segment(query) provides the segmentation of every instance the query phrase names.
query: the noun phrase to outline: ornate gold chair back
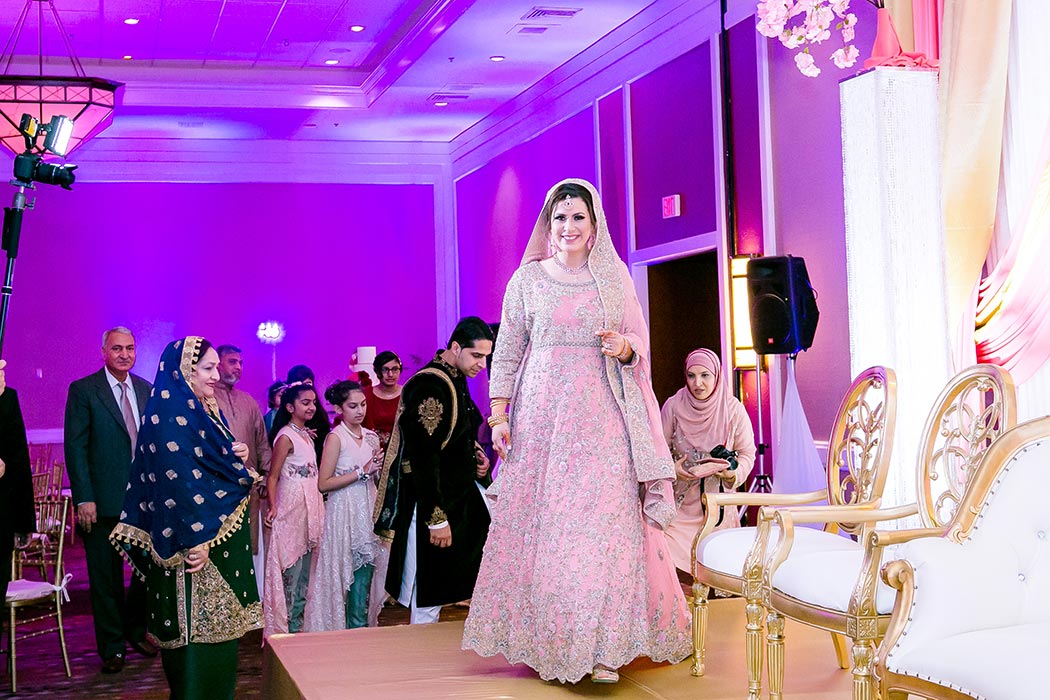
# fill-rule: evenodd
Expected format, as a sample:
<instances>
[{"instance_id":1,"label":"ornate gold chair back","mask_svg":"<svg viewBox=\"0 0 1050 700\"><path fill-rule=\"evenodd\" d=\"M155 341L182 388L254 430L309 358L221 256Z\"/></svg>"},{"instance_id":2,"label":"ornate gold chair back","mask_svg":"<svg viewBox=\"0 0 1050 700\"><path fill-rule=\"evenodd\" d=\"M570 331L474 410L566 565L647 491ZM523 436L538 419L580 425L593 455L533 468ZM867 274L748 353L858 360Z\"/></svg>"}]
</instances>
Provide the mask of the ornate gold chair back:
<instances>
[{"instance_id":1,"label":"ornate gold chair back","mask_svg":"<svg viewBox=\"0 0 1050 700\"><path fill-rule=\"evenodd\" d=\"M830 436L827 461L828 496L830 505L864 505L881 497L888 473L889 458L891 454L896 416L897 383L894 370L876 365L858 375L843 398ZM861 526L839 525L852 534L859 532Z\"/></svg>"},{"instance_id":2,"label":"ornate gold chair back","mask_svg":"<svg viewBox=\"0 0 1050 700\"><path fill-rule=\"evenodd\" d=\"M1012 377L1006 370L993 365L983 364L970 367L957 374L942 391L927 421L920 446L917 492L921 518L925 527L946 527L953 518L964 493L970 484L985 453L995 439L1015 425L1017 420L1016 393Z\"/></svg>"}]
</instances>

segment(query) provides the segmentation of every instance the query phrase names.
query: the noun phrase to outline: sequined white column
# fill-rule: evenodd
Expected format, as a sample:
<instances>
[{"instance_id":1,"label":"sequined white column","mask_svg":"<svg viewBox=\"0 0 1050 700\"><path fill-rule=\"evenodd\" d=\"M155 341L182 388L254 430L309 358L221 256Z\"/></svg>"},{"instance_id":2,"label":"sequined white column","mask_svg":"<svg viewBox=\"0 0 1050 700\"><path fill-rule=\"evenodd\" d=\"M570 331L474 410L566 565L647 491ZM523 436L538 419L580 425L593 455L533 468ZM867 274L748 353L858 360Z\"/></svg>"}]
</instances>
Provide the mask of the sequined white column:
<instances>
[{"instance_id":1,"label":"sequined white column","mask_svg":"<svg viewBox=\"0 0 1050 700\"><path fill-rule=\"evenodd\" d=\"M940 157L936 71L885 67L868 71L840 83L846 227L847 272L851 367L854 376L871 365L884 365L895 370L898 382L897 425L890 472L883 500L889 506L916 501L916 463L919 439L930 407L952 372L945 294L945 255L940 199Z\"/></svg>"}]
</instances>

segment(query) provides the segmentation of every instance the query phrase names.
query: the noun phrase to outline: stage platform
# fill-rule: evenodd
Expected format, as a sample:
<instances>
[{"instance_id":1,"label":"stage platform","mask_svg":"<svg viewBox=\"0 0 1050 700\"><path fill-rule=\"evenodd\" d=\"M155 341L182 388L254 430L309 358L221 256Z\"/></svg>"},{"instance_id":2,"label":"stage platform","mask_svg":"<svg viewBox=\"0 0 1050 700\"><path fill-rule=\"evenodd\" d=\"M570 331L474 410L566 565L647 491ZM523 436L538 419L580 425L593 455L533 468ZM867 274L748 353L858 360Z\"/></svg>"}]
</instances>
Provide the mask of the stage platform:
<instances>
[{"instance_id":1,"label":"stage platform","mask_svg":"<svg viewBox=\"0 0 1050 700\"><path fill-rule=\"evenodd\" d=\"M273 636L264 656L264 696L276 700L422 700L453 698L507 700L564 699L585 697L638 698L658 700L738 700L747 695L744 653L744 607L742 599L713 600L710 605L710 640L707 652L707 675L699 679L690 675L688 660L674 666L639 659L621 670L621 681L615 685L595 685L587 678L574 685L540 681L532 670L522 665L511 666L501 657L485 658L460 650L463 621L437 623L424 626L396 626L322 633ZM830 635L787 621L785 699L831 700L851 697L851 675L838 668Z\"/></svg>"}]
</instances>

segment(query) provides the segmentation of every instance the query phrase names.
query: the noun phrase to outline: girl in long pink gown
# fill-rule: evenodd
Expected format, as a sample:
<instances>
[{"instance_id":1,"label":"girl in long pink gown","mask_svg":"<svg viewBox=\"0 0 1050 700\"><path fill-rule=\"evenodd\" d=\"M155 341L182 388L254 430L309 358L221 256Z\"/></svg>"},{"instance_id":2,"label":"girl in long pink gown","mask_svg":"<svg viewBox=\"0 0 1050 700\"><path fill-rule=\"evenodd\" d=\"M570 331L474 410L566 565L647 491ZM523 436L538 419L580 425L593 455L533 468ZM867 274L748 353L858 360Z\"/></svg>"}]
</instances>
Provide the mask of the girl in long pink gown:
<instances>
[{"instance_id":1,"label":"girl in long pink gown","mask_svg":"<svg viewBox=\"0 0 1050 700\"><path fill-rule=\"evenodd\" d=\"M317 565L313 554L320 542L324 529L324 505L317 483L318 475L314 445L306 426L316 409L316 395L312 385L300 384L288 387L282 396L282 412L275 421L274 453L266 484L270 495L269 510L264 522L272 528L265 569L263 602L264 618L264 635L301 631L309 581Z\"/></svg>"},{"instance_id":2,"label":"girl in long pink gown","mask_svg":"<svg viewBox=\"0 0 1050 700\"><path fill-rule=\"evenodd\" d=\"M663 438L647 362L647 331L627 270L614 251L596 190L584 181L567 181L573 187L552 189L521 266L508 284L490 378L490 396L511 398L510 449L493 489L497 495L482 565L465 628L463 647L486 656L502 654L512 663L526 663L544 679L575 683L591 671L596 682L616 682L616 669L643 655L657 661L681 661L692 651L687 606L660 531L674 516L671 489L674 470ZM594 241L576 282L556 278L539 261L547 256L552 213L559 202L585 199L590 194ZM627 361L610 356L609 345L629 341L632 354L622 344ZM501 428L495 421L494 442Z\"/></svg>"}]
</instances>

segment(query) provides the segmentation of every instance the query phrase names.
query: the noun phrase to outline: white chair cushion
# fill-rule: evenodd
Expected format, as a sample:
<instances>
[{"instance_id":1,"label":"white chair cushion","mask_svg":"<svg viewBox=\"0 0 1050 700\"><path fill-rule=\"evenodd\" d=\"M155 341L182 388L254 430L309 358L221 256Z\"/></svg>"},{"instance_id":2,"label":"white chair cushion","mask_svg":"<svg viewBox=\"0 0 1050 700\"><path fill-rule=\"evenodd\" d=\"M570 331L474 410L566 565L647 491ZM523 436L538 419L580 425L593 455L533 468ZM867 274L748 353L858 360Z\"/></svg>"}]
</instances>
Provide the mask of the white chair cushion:
<instances>
[{"instance_id":1,"label":"white chair cushion","mask_svg":"<svg viewBox=\"0 0 1050 700\"><path fill-rule=\"evenodd\" d=\"M10 581L6 597L6 601L10 602L17 601L24 601L52 597L56 590L53 584L46 582L19 579Z\"/></svg>"},{"instance_id":2,"label":"white chair cushion","mask_svg":"<svg viewBox=\"0 0 1050 700\"><path fill-rule=\"evenodd\" d=\"M697 556L698 560L708 569L741 578L747 556L755 541L756 527L741 527L716 531L699 543ZM838 535L806 527L799 527L794 529L795 535L791 557L815 551L829 551L857 546L850 540ZM771 547L779 537L779 528L773 526L770 533Z\"/></svg>"},{"instance_id":3,"label":"white chair cushion","mask_svg":"<svg viewBox=\"0 0 1050 700\"><path fill-rule=\"evenodd\" d=\"M1048 691L1038 672L1050 652L1050 623L1031 624L989 629L956 635L906 653L891 651L887 659L887 668L895 672L933 681L941 685L953 688L978 698L993 700L1045 700ZM989 591L989 595L998 595L993 591Z\"/></svg>"},{"instance_id":4,"label":"white chair cushion","mask_svg":"<svg viewBox=\"0 0 1050 700\"><path fill-rule=\"evenodd\" d=\"M824 544L835 548L825 551L793 552L774 574L772 584L774 589L802 601L832 610L848 613L850 599L858 579L864 555L863 548L858 544L844 538L822 533L841 542L829 542ZM876 608L879 615L892 613L895 597L895 591L880 581L876 593Z\"/></svg>"},{"instance_id":5,"label":"white chair cushion","mask_svg":"<svg viewBox=\"0 0 1050 700\"><path fill-rule=\"evenodd\" d=\"M741 577L746 556L754 542L756 527L740 527L716 531L700 542L697 551L697 560L706 568L720 573Z\"/></svg>"}]
</instances>

